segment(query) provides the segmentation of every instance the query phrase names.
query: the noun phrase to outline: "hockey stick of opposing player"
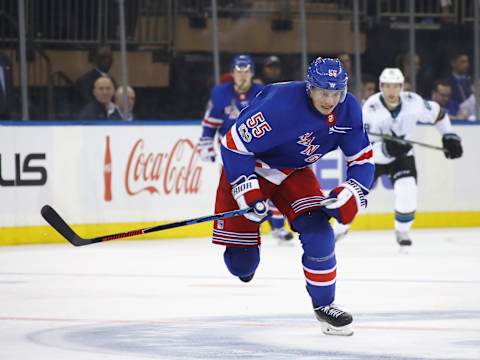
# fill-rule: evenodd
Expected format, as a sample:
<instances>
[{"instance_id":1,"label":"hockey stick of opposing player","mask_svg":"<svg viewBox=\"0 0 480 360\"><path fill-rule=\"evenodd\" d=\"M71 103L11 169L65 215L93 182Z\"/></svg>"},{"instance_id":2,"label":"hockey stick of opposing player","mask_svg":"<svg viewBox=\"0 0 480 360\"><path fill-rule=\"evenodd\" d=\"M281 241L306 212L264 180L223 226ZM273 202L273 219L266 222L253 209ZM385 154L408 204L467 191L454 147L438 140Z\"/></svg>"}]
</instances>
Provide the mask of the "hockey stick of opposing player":
<instances>
[{"instance_id":1,"label":"hockey stick of opposing player","mask_svg":"<svg viewBox=\"0 0 480 360\"><path fill-rule=\"evenodd\" d=\"M446 150L442 147L437 146L424 143L412 140L403 139L401 138L386 134L377 133L373 132L368 132L369 135L376 136L383 138L383 139L395 141L404 144L408 144L417 145L436 150L440 150L444 152Z\"/></svg>"},{"instance_id":2,"label":"hockey stick of opposing player","mask_svg":"<svg viewBox=\"0 0 480 360\"><path fill-rule=\"evenodd\" d=\"M41 215L56 231L72 244L75 246L82 246L107 241L131 237L135 236L159 231L169 229L211 221L243 215L253 210L253 207L234 210L222 213L195 218L167 224L160 225L119 233L105 235L93 238L82 238L76 233L50 205L44 205L41 210ZM336 199L329 198L322 201L320 205L324 206L328 205L336 201Z\"/></svg>"}]
</instances>

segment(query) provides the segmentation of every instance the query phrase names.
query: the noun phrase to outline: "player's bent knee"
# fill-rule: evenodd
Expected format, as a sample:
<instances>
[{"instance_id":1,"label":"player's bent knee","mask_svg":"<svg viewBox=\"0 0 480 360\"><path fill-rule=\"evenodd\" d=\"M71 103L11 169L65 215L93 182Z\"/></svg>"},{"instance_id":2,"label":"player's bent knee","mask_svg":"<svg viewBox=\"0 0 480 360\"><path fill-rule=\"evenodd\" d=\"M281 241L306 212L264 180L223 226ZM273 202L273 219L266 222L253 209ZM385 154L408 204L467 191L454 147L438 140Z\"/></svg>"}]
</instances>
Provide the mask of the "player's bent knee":
<instances>
[{"instance_id":1,"label":"player's bent knee","mask_svg":"<svg viewBox=\"0 0 480 360\"><path fill-rule=\"evenodd\" d=\"M299 233L299 238L302 244L306 256L313 259L320 258L332 253L334 248L334 237L333 230L329 222L328 217L322 210L318 209L313 211L305 213L296 218L292 223L293 228Z\"/></svg>"},{"instance_id":2,"label":"player's bent knee","mask_svg":"<svg viewBox=\"0 0 480 360\"><path fill-rule=\"evenodd\" d=\"M259 247L235 247L227 246L224 253L224 259L225 263L231 274L236 276L241 277L247 276L253 274L258 266L260 259Z\"/></svg>"},{"instance_id":3,"label":"player's bent knee","mask_svg":"<svg viewBox=\"0 0 480 360\"><path fill-rule=\"evenodd\" d=\"M326 226L330 226L329 223L328 217L321 209L317 209L303 214L294 219L292 223L292 227L295 231L299 233L312 232L317 232L323 230Z\"/></svg>"}]
</instances>

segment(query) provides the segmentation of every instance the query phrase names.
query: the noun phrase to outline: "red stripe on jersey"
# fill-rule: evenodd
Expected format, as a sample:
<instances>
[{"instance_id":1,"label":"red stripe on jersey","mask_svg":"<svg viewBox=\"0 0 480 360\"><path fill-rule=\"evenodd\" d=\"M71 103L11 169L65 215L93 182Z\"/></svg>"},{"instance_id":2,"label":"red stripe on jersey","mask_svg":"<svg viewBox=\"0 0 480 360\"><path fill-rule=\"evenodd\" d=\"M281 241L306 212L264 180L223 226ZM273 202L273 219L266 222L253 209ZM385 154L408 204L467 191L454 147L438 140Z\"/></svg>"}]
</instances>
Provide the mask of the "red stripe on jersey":
<instances>
[{"instance_id":1,"label":"red stripe on jersey","mask_svg":"<svg viewBox=\"0 0 480 360\"><path fill-rule=\"evenodd\" d=\"M210 127L214 127L216 128L221 127L222 124L212 122L207 119L203 119L202 125L206 125Z\"/></svg>"},{"instance_id":2,"label":"red stripe on jersey","mask_svg":"<svg viewBox=\"0 0 480 360\"><path fill-rule=\"evenodd\" d=\"M304 273L306 278L314 282L328 282L336 279L336 268L331 271L327 273L319 274L317 274L311 273L304 269Z\"/></svg>"},{"instance_id":3,"label":"red stripe on jersey","mask_svg":"<svg viewBox=\"0 0 480 360\"><path fill-rule=\"evenodd\" d=\"M367 151L360 156L352 160L348 161L348 165L352 163L353 162L365 160L372 158L373 154L373 150L371 149Z\"/></svg>"},{"instance_id":4,"label":"red stripe on jersey","mask_svg":"<svg viewBox=\"0 0 480 360\"><path fill-rule=\"evenodd\" d=\"M237 150L237 148L233 139L231 132L231 130L229 130L226 135L226 141L227 147L228 149Z\"/></svg>"}]
</instances>

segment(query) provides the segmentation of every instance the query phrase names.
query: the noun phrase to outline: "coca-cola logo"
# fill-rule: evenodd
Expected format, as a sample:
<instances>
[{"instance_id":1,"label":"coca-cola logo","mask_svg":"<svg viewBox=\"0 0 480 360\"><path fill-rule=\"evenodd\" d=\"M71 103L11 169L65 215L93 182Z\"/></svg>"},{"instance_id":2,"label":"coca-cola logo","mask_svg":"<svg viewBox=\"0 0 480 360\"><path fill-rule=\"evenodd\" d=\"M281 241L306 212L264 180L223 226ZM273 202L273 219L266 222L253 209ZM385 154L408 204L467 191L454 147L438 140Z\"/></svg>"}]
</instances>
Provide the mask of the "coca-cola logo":
<instances>
[{"instance_id":1,"label":"coca-cola logo","mask_svg":"<svg viewBox=\"0 0 480 360\"><path fill-rule=\"evenodd\" d=\"M166 195L177 194L195 194L199 191L202 168L198 163L198 152L193 142L188 139L179 139L172 147L170 151L164 152L156 152L148 150L143 139L139 139L133 146L130 152L125 172L124 184L127 193L132 196L143 192L147 192L151 194L162 194Z\"/></svg>"}]
</instances>

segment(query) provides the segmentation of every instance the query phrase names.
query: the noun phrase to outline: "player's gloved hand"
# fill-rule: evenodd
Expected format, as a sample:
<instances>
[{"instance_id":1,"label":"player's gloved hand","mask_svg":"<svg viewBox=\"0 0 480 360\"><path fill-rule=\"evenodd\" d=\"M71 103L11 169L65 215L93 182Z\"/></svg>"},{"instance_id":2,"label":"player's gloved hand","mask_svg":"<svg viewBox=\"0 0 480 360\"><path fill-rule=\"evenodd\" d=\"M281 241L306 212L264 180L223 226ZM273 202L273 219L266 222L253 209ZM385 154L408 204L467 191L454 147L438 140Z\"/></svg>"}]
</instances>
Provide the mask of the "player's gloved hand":
<instances>
[{"instance_id":1,"label":"player's gloved hand","mask_svg":"<svg viewBox=\"0 0 480 360\"><path fill-rule=\"evenodd\" d=\"M366 208L367 204L366 196L369 192L361 186L358 182L353 179L351 179L341 184L330 192L328 198L335 198L337 201L329 205L323 206L323 211L328 215L335 218L339 222L343 224L350 224L354 219L360 208Z\"/></svg>"},{"instance_id":2,"label":"player's gloved hand","mask_svg":"<svg viewBox=\"0 0 480 360\"><path fill-rule=\"evenodd\" d=\"M397 158L406 155L412 148L412 144L402 143L393 140L389 140L385 139L382 146L382 151L385 155L389 157L393 157Z\"/></svg>"},{"instance_id":3,"label":"player's gloved hand","mask_svg":"<svg viewBox=\"0 0 480 360\"><path fill-rule=\"evenodd\" d=\"M240 208L245 208L251 206L254 208L251 212L244 214L245 217L253 222L260 223L268 219L272 214L264 197L260 189L257 176L253 173L252 175L239 177L232 185L232 195L237 202Z\"/></svg>"},{"instance_id":4,"label":"player's gloved hand","mask_svg":"<svg viewBox=\"0 0 480 360\"><path fill-rule=\"evenodd\" d=\"M457 134L453 133L448 133L443 135L442 140L443 145L444 149L444 153L446 158L453 159L461 157L463 153L463 149L461 143L461 139Z\"/></svg>"},{"instance_id":5,"label":"player's gloved hand","mask_svg":"<svg viewBox=\"0 0 480 360\"><path fill-rule=\"evenodd\" d=\"M245 214L244 216L251 221L258 223L262 223L264 221L268 219L272 216L272 212L269 208L268 202L266 201L257 201L252 205L254 210L250 212Z\"/></svg>"},{"instance_id":6,"label":"player's gloved hand","mask_svg":"<svg viewBox=\"0 0 480 360\"><path fill-rule=\"evenodd\" d=\"M216 154L213 143L213 138L207 137L201 137L197 145L201 160L205 162L215 162Z\"/></svg>"}]
</instances>

